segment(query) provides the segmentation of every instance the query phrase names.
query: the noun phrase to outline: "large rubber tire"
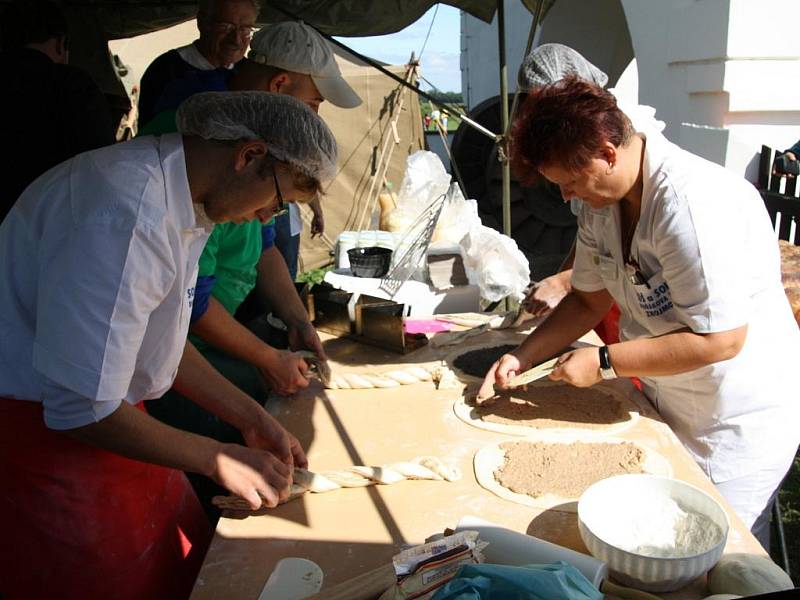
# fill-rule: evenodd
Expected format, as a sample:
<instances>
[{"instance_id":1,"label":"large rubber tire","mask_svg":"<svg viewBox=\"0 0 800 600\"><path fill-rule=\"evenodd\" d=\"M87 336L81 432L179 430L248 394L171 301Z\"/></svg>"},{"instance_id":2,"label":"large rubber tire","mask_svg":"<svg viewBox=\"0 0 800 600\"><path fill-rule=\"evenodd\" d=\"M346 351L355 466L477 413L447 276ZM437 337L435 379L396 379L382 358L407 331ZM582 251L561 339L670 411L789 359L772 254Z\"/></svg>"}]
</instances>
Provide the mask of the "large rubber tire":
<instances>
[{"instance_id":1,"label":"large rubber tire","mask_svg":"<svg viewBox=\"0 0 800 600\"><path fill-rule=\"evenodd\" d=\"M511 214L512 236L529 261L532 280L537 281L555 273L572 246L577 230L576 219L556 188L547 183L533 187L523 186L512 174L511 191ZM460 171L468 197L477 200L479 213L484 225L502 232L502 167L497 158L497 149L493 140L462 122L454 135L451 149L454 160ZM496 96L477 105L469 114L471 118L492 131L501 131L501 116L500 97ZM513 95L509 95L509 107L513 100Z\"/></svg>"}]
</instances>

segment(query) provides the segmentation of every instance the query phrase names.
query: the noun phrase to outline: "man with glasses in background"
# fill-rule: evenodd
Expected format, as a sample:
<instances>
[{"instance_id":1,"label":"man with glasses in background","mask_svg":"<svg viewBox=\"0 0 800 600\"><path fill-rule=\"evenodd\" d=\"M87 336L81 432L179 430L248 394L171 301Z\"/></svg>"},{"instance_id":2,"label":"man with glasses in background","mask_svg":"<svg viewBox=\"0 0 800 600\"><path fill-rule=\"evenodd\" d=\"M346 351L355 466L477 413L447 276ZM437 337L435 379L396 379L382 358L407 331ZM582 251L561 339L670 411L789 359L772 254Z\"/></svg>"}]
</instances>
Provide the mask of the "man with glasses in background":
<instances>
[{"instance_id":1,"label":"man with glasses in background","mask_svg":"<svg viewBox=\"0 0 800 600\"><path fill-rule=\"evenodd\" d=\"M141 81L138 105L140 126L148 123L155 113L155 106L168 82L179 79L189 71L203 71L223 68L230 69L244 57L254 30L260 6L256 0L201 0L198 7L197 24L200 35L198 39L188 45L168 51L155 59L146 70Z\"/></svg>"}]
</instances>

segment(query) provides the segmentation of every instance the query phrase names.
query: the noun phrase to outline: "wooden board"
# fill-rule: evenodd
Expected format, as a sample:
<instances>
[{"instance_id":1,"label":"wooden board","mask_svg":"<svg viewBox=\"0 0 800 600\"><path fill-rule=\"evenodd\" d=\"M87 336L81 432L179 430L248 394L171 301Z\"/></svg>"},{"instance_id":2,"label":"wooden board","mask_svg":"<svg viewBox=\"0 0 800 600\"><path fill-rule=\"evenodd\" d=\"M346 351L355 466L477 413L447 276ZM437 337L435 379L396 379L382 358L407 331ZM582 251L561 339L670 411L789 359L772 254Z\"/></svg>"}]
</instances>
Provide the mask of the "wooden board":
<instances>
[{"instance_id":1,"label":"wooden board","mask_svg":"<svg viewBox=\"0 0 800 600\"><path fill-rule=\"evenodd\" d=\"M455 416L451 407L460 390L435 390L431 383L381 390L325 390L315 381L307 391L269 406L272 412L297 435L307 452L312 470L336 469L355 464L382 464L430 454L459 467L465 476L458 482L403 481L394 485L343 490L322 494L308 494L283 506L245 518L230 516L221 518L191 598L257 598L272 569L282 557L304 557L316 562L325 573L323 589L388 563L404 544L420 544L430 535L456 526L460 518L469 514L586 553L578 532L575 513L557 508L545 510L518 505L497 497L478 486L471 463L476 450L510 437L470 427ZM668 459L675 477L702 488L722 503L732 523L726 551L763 553L760 546L647 402L628 380L617 380L612 384L639 406L641 417L636 425L618 436L652 449ZM369 371L379 367L429 361L438 357L431 347L403 357L345 340L329 340L324 343L333 368ZM490 331L469 342L471 346L521 340L518 333ZM665 598L701 598L705 595L701 582ZM453 349L443 348L442 355Z\"/></svg>"}]
</instances>

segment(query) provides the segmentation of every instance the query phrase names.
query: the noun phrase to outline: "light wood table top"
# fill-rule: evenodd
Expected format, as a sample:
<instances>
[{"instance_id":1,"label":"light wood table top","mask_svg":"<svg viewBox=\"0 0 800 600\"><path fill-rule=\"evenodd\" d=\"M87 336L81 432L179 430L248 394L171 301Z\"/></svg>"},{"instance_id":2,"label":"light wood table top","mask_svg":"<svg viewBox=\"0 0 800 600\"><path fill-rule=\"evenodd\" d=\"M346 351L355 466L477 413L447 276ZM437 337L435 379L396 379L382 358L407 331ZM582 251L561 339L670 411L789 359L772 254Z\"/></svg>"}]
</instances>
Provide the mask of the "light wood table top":
<instances>
[{"instance_id":1,"label":"light wood table top","mask_svg":"<svg viewBox=\"0 0 800 600\"><path fill-rule=\"evenodd\" d=\"M475 452L486 445L515 437L472 428L455 417L452 407L462 390L436 389L429 383L380 390L324 390L316 380L306 391L267 407L300 439L314 471L342 469L351 465L380 465L430 454L460 468L464 476L458 482L406 481L391 485L341 490L322 494L307 494L282 506L243 518L230 512L221 519L192 594L194 600L210 598L257 598L276 563L286 557L305 557L317 563L325 573L323 589L390 562L405 544L421 544L428 536L456 526L462 516L471 515L586 553L578 532L576 513L557 509L543 510L523 506L498 498L478 485L471 465ZM691 483L715 497L726 508L731 525L726 551L760 553L764 551L643 396L627 379L614 383L640 407L641 417L634 427L613 437L634 441L661 454L671 463L675 478ZM325 341L333 369L369 371L410 362L424 362L453 353L453 346L436 350L429 347L404 357L343 339ZM459 348L520 342L524 336L515 332L491 332L473 338ZM700 581L664 598L701 598L706 595L704 582Z\"/></svg>"}]
</instances>

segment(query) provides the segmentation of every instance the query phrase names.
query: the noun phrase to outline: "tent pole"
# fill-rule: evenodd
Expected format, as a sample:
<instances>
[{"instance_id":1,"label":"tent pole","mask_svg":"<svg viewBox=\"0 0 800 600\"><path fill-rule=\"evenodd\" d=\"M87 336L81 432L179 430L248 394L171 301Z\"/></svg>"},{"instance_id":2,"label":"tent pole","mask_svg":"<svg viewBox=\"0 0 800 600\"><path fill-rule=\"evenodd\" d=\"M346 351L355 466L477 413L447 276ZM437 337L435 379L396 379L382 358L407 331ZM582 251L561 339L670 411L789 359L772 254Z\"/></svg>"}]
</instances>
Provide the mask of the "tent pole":
<instances>
[{"instance_id":1,"label":"tent pole","mask_svg":"<svg viewBox=\"0 0 800 600\"><path fill-rule=\"evenodd\" d=\"M506 56L504 0L498 0L497 8L498 47L500 82L501 117L501 129L504 133L508 130L509 116L508 91L507 63ZM504 151L497 154L502 162L502 199L503 221L503 233L511 238L510 181L511 183L510 164Z\"/></svg>"},{"instance_id":2,"label":"tent pole","mask_svg":"<svg viewBox=\"0 0 800 600\"><path fill-rule=\"evenodd\" d=\"M508 131L509 121L508 86L505 29L504 0L497 0L497 9L498 47L500 83L501 117L501 129L504 133ZM503 223L503 233L512 238L511 225L510 186L511 179L510 165L506 150L505 138L498 143L498 157L501 161L502 167L502 201ZM508 297L506 298L504 307L507 312L511 307Z\"/></svg>"}]
</instances>

